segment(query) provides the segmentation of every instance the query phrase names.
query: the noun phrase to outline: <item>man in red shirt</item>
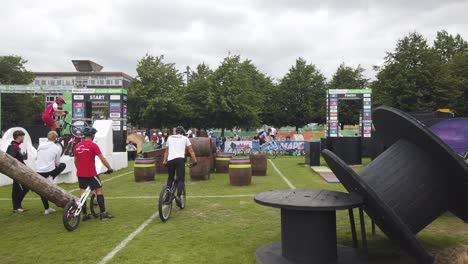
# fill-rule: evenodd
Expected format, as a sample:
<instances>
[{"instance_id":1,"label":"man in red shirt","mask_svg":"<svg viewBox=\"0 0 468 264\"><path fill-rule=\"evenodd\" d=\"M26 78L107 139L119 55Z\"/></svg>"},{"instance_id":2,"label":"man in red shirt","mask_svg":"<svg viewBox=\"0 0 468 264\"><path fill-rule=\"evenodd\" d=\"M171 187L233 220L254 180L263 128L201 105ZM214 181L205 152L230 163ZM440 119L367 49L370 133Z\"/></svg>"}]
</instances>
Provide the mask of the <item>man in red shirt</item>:
<instances>
[{"instance_id":1,"label":"man in red shirt","mask_svg":"<svg viewBox=\"0 0 468 264\"><path fill-rule=\"evenodd\" d=\"M42 115L42 119L46 126L49 127L51 131L56 131L56 129L60 127L59 123L52 118L55 116L63 116L68 114L68 112L63 110L62 110L57 109L62 106L64 104L66 104L65 100L61 97L57 97L59 98L56 98L55 102L49 104Z\"/></svg>"},{"instance_id":2,"label":"man in red shirt","mask_svg":"<svg viewBox=\"0 0 468 264\"><path fill-rule=\"evenodd\" d=\"M98 156L104 166L108 169L107 173L111 173L113 170L101 152L99 146L93 142L97 130L92 127L85 127L83 130L84 139L76 145L74 152L74 160L77 171L77 175L81 194L83 194L88 185L92 190L95 190L97 197L97 201L100 208L100 219L104 220L114 217L106 212L105 207L102 184L96 171L95 162L95 157ZM82 209L84 214L83 221L91 219L90 215L87 212L85 203Z\"/></svg>"}]
</instances>

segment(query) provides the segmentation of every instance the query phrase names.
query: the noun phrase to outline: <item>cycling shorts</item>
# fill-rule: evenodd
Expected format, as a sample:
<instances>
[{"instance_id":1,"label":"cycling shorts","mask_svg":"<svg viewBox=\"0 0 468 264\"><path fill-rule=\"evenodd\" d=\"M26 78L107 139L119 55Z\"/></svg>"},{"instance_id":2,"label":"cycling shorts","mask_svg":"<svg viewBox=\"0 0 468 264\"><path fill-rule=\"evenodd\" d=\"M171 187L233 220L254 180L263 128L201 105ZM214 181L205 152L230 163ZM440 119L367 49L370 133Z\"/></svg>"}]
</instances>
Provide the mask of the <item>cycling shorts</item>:
<instances>
[{"instance_id":1,"label":"cycling shorts","mask_svg":"<svg viewBox=\"0 0 468 264\"><path fill-rule=\"evenodd\" d=\"M99 178L99 176L95 176L93 177L78 177L79 187L81 189L86 189L89 185L92 191L93 190L103 187L102 186L102 184Z\"/></svg>"}]
</instances>

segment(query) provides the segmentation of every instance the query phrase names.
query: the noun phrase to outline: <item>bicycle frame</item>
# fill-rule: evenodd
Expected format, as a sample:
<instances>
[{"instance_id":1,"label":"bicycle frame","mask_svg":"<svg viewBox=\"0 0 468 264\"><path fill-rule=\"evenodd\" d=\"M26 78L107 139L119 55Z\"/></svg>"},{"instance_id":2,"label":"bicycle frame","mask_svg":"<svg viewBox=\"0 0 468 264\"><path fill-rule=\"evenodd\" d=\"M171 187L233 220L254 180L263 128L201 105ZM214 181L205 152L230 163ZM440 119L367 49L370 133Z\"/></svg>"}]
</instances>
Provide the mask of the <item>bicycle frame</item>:
<instances>
[{"instance_id":1,"label":"bicycle frame","mask_svg":"<svg viewBox=\"0 0 468 264\"><path fill-rule=\"evenodd\" d=\"M85 190L85 192L81 195L79 200L77 202L77 210L75 212L75 217L78 217L80 215L82 208L88 197L91 193L92 191L90 187L88 186Z\"/></svg>"}]
</instances>

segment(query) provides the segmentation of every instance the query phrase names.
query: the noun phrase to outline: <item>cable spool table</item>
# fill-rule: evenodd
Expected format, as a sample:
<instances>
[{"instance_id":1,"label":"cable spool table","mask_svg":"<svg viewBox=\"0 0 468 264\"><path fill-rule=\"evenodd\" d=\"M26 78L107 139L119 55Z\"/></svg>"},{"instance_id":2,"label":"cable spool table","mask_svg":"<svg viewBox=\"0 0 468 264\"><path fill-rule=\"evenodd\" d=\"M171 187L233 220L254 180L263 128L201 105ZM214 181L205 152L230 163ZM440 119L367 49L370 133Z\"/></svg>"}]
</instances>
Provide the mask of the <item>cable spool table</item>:
<instances>
[{"instance_id":1,"label":"cable spool table","mask_svg":"<svg viewBox=\"0 0 468 264\"><path fill-rule=\"evenodd\" d=\"M263 263L360 263L357 252L354 248L337 245L336 222L336 210L348 209L353 240L353 246L357 249L357 241L352 208L359 208L363 249L367 251L365 231L362 207L363 201L360 196L346 193L323 190L306 190L294 189L292 190L278 190L257 194L254 199L259 204L281 209L281 241L265 245L256 251L257 260Z\"/></svg>"}]
</instances>

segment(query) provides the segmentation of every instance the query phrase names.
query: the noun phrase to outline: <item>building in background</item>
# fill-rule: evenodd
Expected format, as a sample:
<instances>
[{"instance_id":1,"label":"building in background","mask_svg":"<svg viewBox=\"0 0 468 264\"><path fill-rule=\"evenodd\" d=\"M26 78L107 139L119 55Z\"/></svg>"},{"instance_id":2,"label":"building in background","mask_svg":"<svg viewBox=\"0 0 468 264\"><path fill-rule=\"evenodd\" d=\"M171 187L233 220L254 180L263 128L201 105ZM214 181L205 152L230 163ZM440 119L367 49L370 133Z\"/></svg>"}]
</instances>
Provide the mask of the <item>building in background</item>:
<instances>
[{"instance_id":1,"label":"building in background","mask_svg":"<svg viewBox=\"0 0 468 264\"><path fill-rule=\"evenodd\" d=\"M108 72L102 71L103 67L95 62L88 60L71 60L76 70L77 71L63 72L34 72L35 78L32 84L28 85L0 86L0 93L22 93L45 94L45 106L60 96L66 100L67 104L62 107L71 113L66 120L70 122L80 123L84 121L91 125L95 120L112 120L114 152L125 151L127 123L127 102L128 88L133 78L127 74L120 72ZM33 125L26 130L31 131L36 131L38 134L30 133L34 144L47 130L39 120L39 123ZM38 121L42 113L38 113Z\"/></svg>"}]
</instances>

